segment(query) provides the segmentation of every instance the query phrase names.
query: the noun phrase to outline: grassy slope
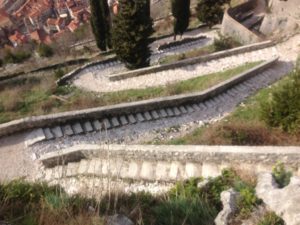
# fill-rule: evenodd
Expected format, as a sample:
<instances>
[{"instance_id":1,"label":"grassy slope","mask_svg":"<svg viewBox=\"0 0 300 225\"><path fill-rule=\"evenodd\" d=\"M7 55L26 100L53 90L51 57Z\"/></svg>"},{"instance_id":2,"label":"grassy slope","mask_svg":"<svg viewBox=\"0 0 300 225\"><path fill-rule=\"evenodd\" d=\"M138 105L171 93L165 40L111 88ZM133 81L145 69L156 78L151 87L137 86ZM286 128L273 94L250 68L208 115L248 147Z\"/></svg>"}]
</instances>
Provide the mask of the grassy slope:
<instances>
[{"instance_id":1,"label":"grassy slope","mask_svg":"<svg viewBox=\"0 0 300 225\"><path fill-rule=\"evenodd\" d=\"M300 145L300 136L296 134L289 134L275 128L269 128L261 119L261 105L268 101L272 92L281 88L285 83L290 81L290 76L287 76L269 88L262 89L255 95L251 97L242 104L232 113L224 119L216 124L204 126L195 130L195 131L183 137L169 141L167 144L196 144L221 145L225 144L234 145Z\"/></svg>"},{"instance_id":2,"label":"grassy slope","mask_svg":"<svg viewBox=\"0 0 300 225\"><path fill-rule=\"evenodd\" d=\"M22 82L8 84L4 89L0 91L0 124L8 121L26 116L46 114L48 113L82 109L90 107L95 107L133 101L148 99L157 97L174 95L178 94L202 91L215 85L253 67L260 62L246 64L223 72L211 74L164 86L141 89L128 90L117 92L99 94L84 92L78 89L71 87L62 87L56 88L54 84L55 83L55 79L54 75L49 75L42 78L37 78L33 77Z\"/></svg>"}]
</instances>

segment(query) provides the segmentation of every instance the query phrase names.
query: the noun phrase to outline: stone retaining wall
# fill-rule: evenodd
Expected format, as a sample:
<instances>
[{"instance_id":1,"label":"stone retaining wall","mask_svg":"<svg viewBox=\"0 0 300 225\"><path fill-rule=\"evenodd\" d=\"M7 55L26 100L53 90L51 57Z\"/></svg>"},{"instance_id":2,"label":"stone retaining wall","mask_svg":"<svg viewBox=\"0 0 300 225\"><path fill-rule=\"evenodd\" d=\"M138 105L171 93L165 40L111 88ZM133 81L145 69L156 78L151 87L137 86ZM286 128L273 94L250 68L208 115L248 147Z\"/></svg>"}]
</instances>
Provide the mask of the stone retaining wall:
<instances>
[{"instance_id":1,"label":"stone retaining wall","mask_svg":"<svg viewBox=\"0 0 300 225\"><path fill-rule=\"evenodd\" d=\"M189 178L202 176L206 178L218 176L224 168L234 168L253 175L262 172L270 171L276 162L281 161L290 169L299 174L300 162L300 147L256 147L224 146L139 146L113 145L109 146L87 145L81 145L57 152L49 153L43 156L40 160L45 167L45 172L44 179L49 182L63 177L68 178L80 176L107 177L122 179L126 180L154 182L172 182ZM62 173L64 167L66 172Z\"/></svg>"},{"instance_id":2,"label":"stone retaining wall","mask_svg":"<svg viewBox=\"0 0 300 225\"><path fill-rule=\"evenodd\" d=\"M230 56L244 53L261 49L273 46L275 44L271 41L264 41L266 42L257 43L228 50L218 52L214 53L204 56L196 57L179 61L180 62L170 63L170 64L154 66L136 70L131 71L118 74L116 74L109 76L110 81L114 81L121 80L130 78L144 75L163 71L182 67L208 61Z\"/></svg>"},{"instance_id":3,"label":"stone retaining wall","mask_svg":"<svg viewBox=\"0 0 300 225\"><path fill-rule=\"evenodd\" d=\"M222 23L221 34L233 37L241 43L244 44L249 44L256 43L262 41L261 37L260 37L256 34L240 23L234 19L234 15L238 12L245 11L252 8L255 3L255 1L249 1L247 2L242 4L234 8L230 8L225 11Z\"/></svg>"},{"instance_id":4,"label":"stone retaining wall","mask_svg":"<svg viewBox=\"0 0 300 225\"><path fill-rule=\"evenodd\" d=\"M118 116L122 114L128 114L141 112L161 108L178 106L195 102L200 102L217 95L223 92L229 88L256 75L258 73L273 65L277 62L278 58L275 58L266 62L221 83L204 91L194 93L163 97L135 102L125 103L109 106L88 109L47 115L41 116L34 116L12 121L4 124L0 124L0 137L18 132L35 128L41 128L47 126L47 127L61 124L62 123L84 119L96 119L100 118Z\"/></svg>"}]
</instances>

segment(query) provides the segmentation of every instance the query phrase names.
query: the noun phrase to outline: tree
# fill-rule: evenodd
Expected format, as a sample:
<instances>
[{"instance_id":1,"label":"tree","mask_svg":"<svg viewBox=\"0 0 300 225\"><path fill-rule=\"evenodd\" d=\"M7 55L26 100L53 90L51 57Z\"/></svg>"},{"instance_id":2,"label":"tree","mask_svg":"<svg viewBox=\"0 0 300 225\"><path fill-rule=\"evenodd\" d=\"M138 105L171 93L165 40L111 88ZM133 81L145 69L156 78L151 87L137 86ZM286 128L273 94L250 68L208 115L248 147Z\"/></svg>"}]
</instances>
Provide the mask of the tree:
<instances>
[{"instance_id":1,"label":"tree","mask_svg":"<svg viewBox=\"0 0 300 225\"><path fill-rule=\"evenodd\" d=\"M185 32L189 25L190 11L190 0L171 0L172 10L173 17L175 18L174 23L174 40L176 40L176 35L180 34L182 36L183 33Z\"/></svg>"},{"instance_id":2,"label":"tree","mask_svg":"<svg viewBox=\"0 0 300 225\"><path fill-rule=\"evenodd\" d=\"M119 12L114 18L112 32L112 41L115 53L120 61L124 62L125 66L130 69L134 69L149 66L150 62L151 51L149 46L152 41L149 36L154 32L152 26L153 22L150 15L150 4L149 0L119 0Z\"/></svg>"},{"instance_id":3,"label":"tree","mask_svg":"<svg viewBox=\"0 0 300 225\"><path fill-rule=\"evenodd\" d=\"M214 25L220 23L222 20L224 11L223 9L223 5L227 3L230 3L230 0L199 0L199 1L196 8L197 14L198 19L202 22L207 24L210 28Z\"/></svg>"},{"instance_id":4,"label":"tree","mask_svg":"<svg viewBox=\"0 0 300 225\"><path fill-rule=\"evenodd\" d=\"M110 24L110 15L109 8L107 2L107 0L90 0L91 14L91 26L96 40L97 46L100 50L105 51L106 51L107 47L111 49L111 45Z\"/></svg>"}]
</instances>

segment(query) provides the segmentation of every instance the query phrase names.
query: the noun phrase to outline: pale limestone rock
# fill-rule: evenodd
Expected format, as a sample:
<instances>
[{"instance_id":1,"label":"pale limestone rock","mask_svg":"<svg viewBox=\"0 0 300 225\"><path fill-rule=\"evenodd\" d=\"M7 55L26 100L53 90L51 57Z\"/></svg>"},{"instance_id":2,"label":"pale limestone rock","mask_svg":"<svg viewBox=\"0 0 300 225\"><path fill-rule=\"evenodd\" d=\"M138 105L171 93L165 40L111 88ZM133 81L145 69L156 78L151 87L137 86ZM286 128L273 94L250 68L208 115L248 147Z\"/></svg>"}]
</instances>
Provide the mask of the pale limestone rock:
<instances>
[{"instance_id":1,"label":"pale limestone rock","mask_svg":"<svg viewBox=\"0 0 300 225\"><path fill-rule=\"evenodd\" d=\"M228 225L230 221L230 220L236 211L237 209L236 204L239 194L232 189L228 189L230 190L224 191L221 194L221 200L223 205L223 209L218 215L215 220L215 225Z\"/></svg>"},{"instance_id":2,"label":"pale limestone rock","mask_svg":"<svg viewBox=\"0 0 300 225\"><path fill-rule=\"evenodd\" d=\"M271 173L263 173L258 176L258 183L256 187L256 192L258 197L262 199L267 206L285 221L286 225L299 225L300 223L300 177L292 177L289 185L281 189L279 189L277 184L274 179Z\"/></svg>"},{"instance_id":3,"label":"pale limestone rock","mask_svg":"<svg viewBox=\"0 0 300 225\"><path fill-rule=\"evenodd\" d=\"M113 216L110 216L107 221L106 225L134 225L134 224L130 219L123 215L117 214Z\"/></svg>"}]
</instances>

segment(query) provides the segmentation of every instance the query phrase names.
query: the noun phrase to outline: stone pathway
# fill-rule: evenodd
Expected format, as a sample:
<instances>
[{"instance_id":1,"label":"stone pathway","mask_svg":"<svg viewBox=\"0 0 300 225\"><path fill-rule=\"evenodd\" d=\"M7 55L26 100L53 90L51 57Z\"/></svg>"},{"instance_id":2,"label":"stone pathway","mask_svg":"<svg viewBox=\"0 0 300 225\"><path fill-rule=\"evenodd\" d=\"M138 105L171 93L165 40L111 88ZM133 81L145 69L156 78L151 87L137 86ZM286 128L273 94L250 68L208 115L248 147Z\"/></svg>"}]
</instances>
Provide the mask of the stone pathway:
<instances>
[{"instance_id":1,"label":"stone pathway","mask_svg":"<svg viewBox=\"0 0 300 225\"><path fill-rule=\"evenodd\" d=\"M153 87L168 84L201 76L221 71L223 71L251 62L264 61L269 60L278 54L275 47L269 48L228 57L223 58L202 63L196 64L174 69L166 70L159 72L131 78L125 80L115 81L110 81L108 77L91 73L87 73L79 77L73 82L75 86L89 91L100 92L111 92L132 89L143 89L149 87Z\"/></svg>"}]
</instances>

